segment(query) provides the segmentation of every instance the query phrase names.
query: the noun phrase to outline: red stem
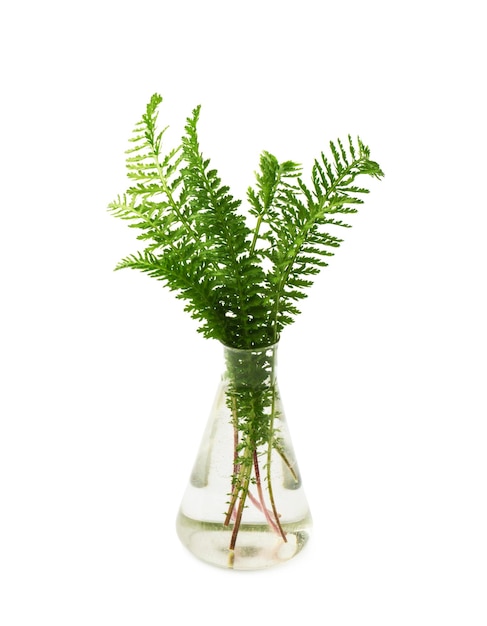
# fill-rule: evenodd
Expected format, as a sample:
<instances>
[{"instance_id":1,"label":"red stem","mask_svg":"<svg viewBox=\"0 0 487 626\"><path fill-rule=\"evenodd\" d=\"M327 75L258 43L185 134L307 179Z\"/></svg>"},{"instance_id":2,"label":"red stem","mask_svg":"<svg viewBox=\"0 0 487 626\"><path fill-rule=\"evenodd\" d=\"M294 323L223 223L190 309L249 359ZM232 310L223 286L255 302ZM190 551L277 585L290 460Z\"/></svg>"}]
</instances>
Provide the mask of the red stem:
<instances>
[{"instance_id":1,"label":"red stem","mask_svg":"<svg viewBox=\"0 0 487 626\"><path fill-rule=\"evenodd\" d=\"M253 461L254 459L254 467L256 478L256 482L259 498L262 506L262 510L270 526L274 528L281 536L284 541L287 542L286 536L281 526L277 512L274 509L275 523L272 519L265 505L261 482L260 477L260 472L258 460L257 452L258 451L254 450Z\"/></svg>"}]
</instances>

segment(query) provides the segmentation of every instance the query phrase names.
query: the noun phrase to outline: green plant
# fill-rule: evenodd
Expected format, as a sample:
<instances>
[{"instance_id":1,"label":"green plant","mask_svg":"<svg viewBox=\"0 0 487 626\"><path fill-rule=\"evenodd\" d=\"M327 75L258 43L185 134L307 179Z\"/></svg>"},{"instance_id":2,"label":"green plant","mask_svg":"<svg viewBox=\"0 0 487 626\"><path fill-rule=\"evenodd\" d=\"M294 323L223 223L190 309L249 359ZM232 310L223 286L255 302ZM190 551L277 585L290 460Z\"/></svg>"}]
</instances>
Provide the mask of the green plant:
<instances>
[{"instance_id":1,"label":"green plant","mask_svg":"<svg viewBox=\"0 0 487 626\"><path fill-rule=\"evenodd\" d=\"M200 149L197 131L200 107L195 108L187 120L180 146L163 151L164 130L157 129L158 110L163 98L156 93L151 99L141 120L135 127L126 163L131 187L108 206L115 216L131 222L130 226L141 231L137 238L145 244L144 249L123 259L116 268L138 269L160 280L186 302L186 309L198 323L198 329L207 338L216 339L228 347L253 351L277 344L284 328L293 322L299 311L297 302L304 297L313 280L342 241L336 234L338 229L350 227L341 217L356 212L368 190L354 182L361 174L380 178L383 174L378 164L370 159L370 150L360 139L330 142L330 156L321 153L312 166L310 182L304 183L299 165L292 161L281 162L267 151L261 154L255 185L247 191L248 212L241 212L241 202L232 196ZM273 427L274 413L273 351L261 360L258 371L247 372L253 382L243 388L236 383L242 368L248 368L248 363L228 363L229 389L228 403L232 410L234 426L237 434L232 489L225 523L229 525L237 503L240 514L245 504L251 482L260 483L259 456L279 447L279 438ZM239 518L237 514L231 548L238 534ZM274 520L279 528L278 514L273 502Z\"/></svg>"}]
</instances>

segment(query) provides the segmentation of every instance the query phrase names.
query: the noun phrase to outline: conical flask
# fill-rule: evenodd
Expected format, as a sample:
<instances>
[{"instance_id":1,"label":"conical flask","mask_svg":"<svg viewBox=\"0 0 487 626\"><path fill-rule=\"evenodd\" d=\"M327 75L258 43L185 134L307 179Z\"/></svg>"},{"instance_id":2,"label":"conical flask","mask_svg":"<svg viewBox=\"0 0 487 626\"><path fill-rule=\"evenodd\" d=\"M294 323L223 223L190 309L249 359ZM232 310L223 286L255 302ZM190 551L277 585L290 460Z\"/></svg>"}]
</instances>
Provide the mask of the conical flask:
<instances>
[{"instance_id":1,"label":"conical flask","mask_svg":"<svg viewBox=\"0 0 487 626\"><path fill-rule=\"evenodd\" d=\"M262 569L285 562L299 553L309 538L312 522L285 416L277 383L277 344L266 348L243 350L224 347L225 368L186 491L183 497L177 519L177 530L180 540L196 557L215 566L243 570Z\"/></svg>"}]
</instances>

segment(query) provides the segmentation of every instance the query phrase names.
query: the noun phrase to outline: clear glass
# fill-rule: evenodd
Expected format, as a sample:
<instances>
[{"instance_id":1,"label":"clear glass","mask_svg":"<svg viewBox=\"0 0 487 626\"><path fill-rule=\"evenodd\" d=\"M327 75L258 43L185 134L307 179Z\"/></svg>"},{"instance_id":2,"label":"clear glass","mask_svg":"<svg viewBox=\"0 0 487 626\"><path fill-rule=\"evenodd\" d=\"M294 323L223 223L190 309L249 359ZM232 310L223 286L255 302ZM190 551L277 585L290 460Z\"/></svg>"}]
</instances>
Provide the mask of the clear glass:
<instances>
[{"instance_id":1,"label":"clear glass","mask_svg":"<svg viewBox=\"0 0 487 626\"><path fill-rule=\"evenodd\" d=\"M243 570L262 569L285 562L299 553L309 538L312 522L289 432L277 384L277 345L261 349L241 350L224 347L225 368L187 488L182 500L177 520L177 530L180 540L196 557L215 566Z\"/></svg>"}]
</instances>

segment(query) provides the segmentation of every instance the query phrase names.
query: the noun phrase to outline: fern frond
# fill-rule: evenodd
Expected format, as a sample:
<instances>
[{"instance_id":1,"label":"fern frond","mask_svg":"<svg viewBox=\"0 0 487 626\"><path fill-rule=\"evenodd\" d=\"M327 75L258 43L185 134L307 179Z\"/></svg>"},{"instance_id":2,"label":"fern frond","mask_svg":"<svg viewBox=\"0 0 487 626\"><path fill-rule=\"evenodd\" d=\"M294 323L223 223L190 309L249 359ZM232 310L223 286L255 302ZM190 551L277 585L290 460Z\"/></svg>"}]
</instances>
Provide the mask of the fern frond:
<instances>
[{"instance_id":1,"label":"fern frond","mask_svg":"<svg viewBox=\"0 0 487 626\"><path fill-rule=\"evenodd\" d=\"M365 174L377 177L383 175L378 164L369 160L370 150L358 139L356 147L349 136L348 154L342 141L330 142L332 161L323 153L314 162L311 175L311 189L299 177L297 187L286 189L277 204L280 214L275 227L275 245L269 257L275 268L268 276L269 290L273 295L273 315L276 341L283 328L296 313L296 307L289 302L305 296L304 290L310 287L312 283L302 277L315 274L328 263L322 258L334 255L333 249L339 247L343 241L323 229L328 226L351 227L348 223L334 217L336 213L351 214L358 212L356 206L364 203L359 194L369 193L367 189L353 184L358 175ZM289 285L293 286L294 290L288 291Z\"/></svg>"},{"instance_id":2,"label":"fern frond","mask_svg":"<svg viewBox=\"0 0 487 626\"><path fill-rule=\"evenodd\" d=\"M210 160L204 158L199 145L197 127L201 107L197 107L187 121L182 146L183 156L186 164L183 171L185 189L188 202L198 216L195 226L204 244L204 257L212 262L212 270L218 278L218 294L226 312L227 324L234 345L241 346L249 342L254 343L256 335L260 334L258 319L263 316L259 289L264 277L262 268L256 264L248 253L250 231L243 216L237 212L242 202L234 198L229 192L229 188L222 184L216 170L210 167Z\"/></svg>"}]
</instances>

